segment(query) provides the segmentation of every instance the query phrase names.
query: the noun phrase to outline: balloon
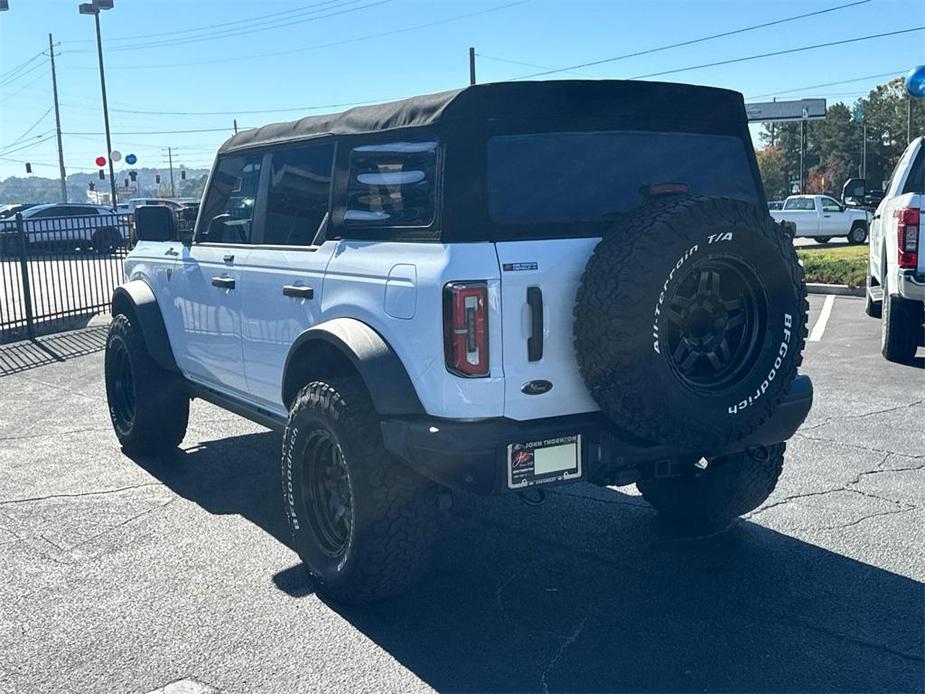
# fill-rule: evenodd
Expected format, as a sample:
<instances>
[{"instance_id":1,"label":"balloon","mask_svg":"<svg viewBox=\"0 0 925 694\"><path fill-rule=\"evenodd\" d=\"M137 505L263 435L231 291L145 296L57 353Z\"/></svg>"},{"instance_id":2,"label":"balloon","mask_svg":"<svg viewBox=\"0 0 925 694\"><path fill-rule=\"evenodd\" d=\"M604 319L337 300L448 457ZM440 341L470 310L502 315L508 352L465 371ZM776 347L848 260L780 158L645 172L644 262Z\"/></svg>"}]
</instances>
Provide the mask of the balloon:
<instances>
[{"instance_id":1,"label":"balloon","mask_svg":"<svg viewBox=\"0 0 925 694\"><path fill-rule=\"evenodd\" d=\"M106 163L107 162L106 158L102 156L98 156L95 160L96 165L100 167L103 167Z\"/></svg>"},{"instance_id":2,"label":"balloon","mask_svg":"<svg viewBox=\"0 0 925 694\"><path fill-rule=\"evenodd\" d=\"M907 93L914 98L925 98L925 65L919 65L909 70L905 78L905 88Z\"/></svg>"},{"instance_id":3,"label":"balloon","mask_svg":"<svg viewBox=\"0 0 925 694\"><path fill-rule=\"evenodd\" d=\"M137 157L132 153L129 153L125 158L126 163L130 165L134 165L137 161Z\"/></svg>"},{"instance_id":4,"label":"balloon","mask_svg":"<svg viewBox=\"0 0 925 694\"><path fill-rule=\"evenodd\" d=\"M113 162L117 162L121 160L122 156L120 151L116 150L114 150L110 153L110 157Z\"/></svg>"}]
</instances>

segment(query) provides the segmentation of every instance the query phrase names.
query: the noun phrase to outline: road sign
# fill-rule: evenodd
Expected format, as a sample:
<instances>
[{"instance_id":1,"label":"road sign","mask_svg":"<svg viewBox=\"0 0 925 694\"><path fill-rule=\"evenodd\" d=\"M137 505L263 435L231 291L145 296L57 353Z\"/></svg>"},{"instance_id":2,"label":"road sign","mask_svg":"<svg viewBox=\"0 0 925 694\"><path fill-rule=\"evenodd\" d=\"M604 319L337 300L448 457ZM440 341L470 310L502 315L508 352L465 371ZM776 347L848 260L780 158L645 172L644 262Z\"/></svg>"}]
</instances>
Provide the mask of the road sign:
<instances>
[{"instance_id":1,"label":"road sign","mask_svg":"<svg viewBox=\"0 0 925 694\"><path fill-rule=\"evenodd\" d=\"M747 117L750 122L771 122L822 119L826 117L826 99L803 99L799 100L768 102L759 102L746 104Z\"/></svg>"},{"instance_id":2,"label":"road sign","mask_svg":"<svg viewBox=\"0 0 925 694\"><path fill-rule=\"evenodd\" d=\"M864 111L862 106L858 105L854 110L853 116L856 123L858 124L862 124L864 120Z\"/></svg>"}]
</instances>

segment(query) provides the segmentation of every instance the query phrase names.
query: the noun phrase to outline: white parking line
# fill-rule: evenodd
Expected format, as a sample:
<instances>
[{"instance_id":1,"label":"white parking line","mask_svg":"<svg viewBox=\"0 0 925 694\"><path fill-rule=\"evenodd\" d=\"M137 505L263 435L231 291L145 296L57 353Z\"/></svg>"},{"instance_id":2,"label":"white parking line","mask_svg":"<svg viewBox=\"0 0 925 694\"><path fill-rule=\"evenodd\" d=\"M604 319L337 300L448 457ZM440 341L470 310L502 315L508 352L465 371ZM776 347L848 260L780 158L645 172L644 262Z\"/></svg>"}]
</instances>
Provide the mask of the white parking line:
<instances>
[{"instance_id":1,"label":"white parking line","mask_svg":"<svg viewBox=\"0 0 925 694\"><path fill-rule=\"evenodd\" d=\"M821 340L831 313L832 307L836 296L831 294L826 296L824 303L819 316L811 331L808 341L813 342L817 342Z\"/></svg>"}]
</instances>

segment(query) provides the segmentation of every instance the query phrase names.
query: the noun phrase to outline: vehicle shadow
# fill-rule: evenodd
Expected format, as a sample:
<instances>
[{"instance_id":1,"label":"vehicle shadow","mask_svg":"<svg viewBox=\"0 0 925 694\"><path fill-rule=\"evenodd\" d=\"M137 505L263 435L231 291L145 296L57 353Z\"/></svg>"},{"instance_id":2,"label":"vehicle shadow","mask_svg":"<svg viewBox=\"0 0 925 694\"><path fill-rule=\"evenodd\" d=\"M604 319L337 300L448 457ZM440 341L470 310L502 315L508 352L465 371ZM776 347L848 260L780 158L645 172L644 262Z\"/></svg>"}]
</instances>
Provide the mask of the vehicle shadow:
<instances>
[{"instance_id":1,"label":"vehicle shadow","mask_svg":"<svg viewBox=\"0 0 925 694\"><path fill-rule=\"evenodd\" d=\"M434 689L448 691L920 691L924 680L925 589L921 583L746 521L708 538L678 536L663 525L639 497L581 484L552 490L543 506L530 508L514 497L458 497L446 520L431 572L409 594L364 606L329 606ZM166 461L137 461L174 491L214 514L241 514L281 543L289 544L288 531L279 506L278 435L268 432L203 443ZM266 577L291 596L311 595L311 583L299 565Z\"/></svg>"}]
</instances>

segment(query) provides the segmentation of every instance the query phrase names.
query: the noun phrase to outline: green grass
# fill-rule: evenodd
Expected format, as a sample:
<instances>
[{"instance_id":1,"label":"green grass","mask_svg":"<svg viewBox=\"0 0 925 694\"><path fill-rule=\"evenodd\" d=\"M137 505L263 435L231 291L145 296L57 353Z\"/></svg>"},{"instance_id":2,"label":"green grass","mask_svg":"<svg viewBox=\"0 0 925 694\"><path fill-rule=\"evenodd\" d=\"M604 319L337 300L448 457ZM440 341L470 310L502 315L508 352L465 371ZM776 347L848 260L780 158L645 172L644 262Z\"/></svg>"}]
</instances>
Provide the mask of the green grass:
<instances>
[{"instance_id":1,"label":"green grass","mask_svg":"<svg viewBox=\"0 0 925 694\"><path fill-rule=\"evenodd\" d=\"M812 282L847 285L851 287L865 287L866 279L869 248L865 243L857 246L817 247L802 247L797 249L797 254L803 264L807 282Z\"/></svg>"}]
</instances>

